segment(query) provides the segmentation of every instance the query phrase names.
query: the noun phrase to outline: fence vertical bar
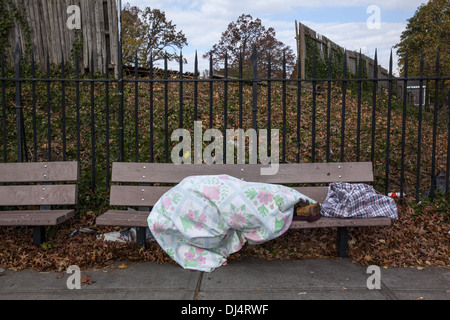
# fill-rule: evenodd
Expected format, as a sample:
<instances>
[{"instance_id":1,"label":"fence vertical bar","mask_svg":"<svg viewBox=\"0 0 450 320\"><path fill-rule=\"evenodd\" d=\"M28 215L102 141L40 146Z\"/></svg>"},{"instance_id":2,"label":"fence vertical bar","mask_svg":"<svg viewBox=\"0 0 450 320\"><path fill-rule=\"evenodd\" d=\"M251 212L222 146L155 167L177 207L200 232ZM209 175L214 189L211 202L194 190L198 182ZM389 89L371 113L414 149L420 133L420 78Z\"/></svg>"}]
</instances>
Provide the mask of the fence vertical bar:
<instances>
[{"instance_id":1,"label":"fence vertical bar","mask_svg":"<svg viewBox=\"0 0 450 320\"><path fill-rule=\"evenodd\" d=\"M35 60L33 50L31 53L31 60L32 66L31 66L32 86L32 108L33 116L32 114L33 120L33 161L37 163L37 135L36 104L36 84L35 77L36 79L35 66Z\"/></svg>"},{"instance_id":2,"label":"fence vertical bar","mask_svg":"<svg viewBox=\"0 0 450 320\"><path fill-rule=\"evenodd\" d=\"M362 61L361 48L359 53L358 74L358 83L357 81L358 87L357 108L357 139L356 144L357 142L356 153L356 161L359 162L360 160L360 144L361 122L361 104L362 78Z\"/></svg>"},{"instance_id":3,"label":"fence vertical bar","mask_svg":"<svg viewBox=\"0 0 450 320\"><path fill-rule=\"evenodd\" d=\"M23 149L22 153L25 157L25 162L28 162L28 158L27 143L26 137L25 124L23 112L23 106L21 109L21 123L22 133Z\"/></svg>"},{"instance_id":4,"label":"fence vertical bar","mask_svg":"<svg viewBox=\"0 0 450 320\"><path fill-rule=\"evenodd\" d=\"M183 58L182 51L180 51L179 70L179 80L180 78L179 85L179 128L183 128ZM179 141L182 142L184 138L183 137L179 137Z\"/></svg>"},{"instance_id":5,"label":"fence vertical bar","mask_svg":"<svg viewBox=\"0 0 450 320\"><path fill-rule=\"evenodd\" d=\"M138 81L139 77L138 68L139 63L138 58L138 54L136 50L135 59L135 104L134 109L135 119L135 146L134 144L135 150L135 162L139 162L139 99L138 88L139 90Z\"/></svg>"},{"instance_id":6,"label":"fence vertical bar","mask_svg":"<svg viewBox=\"0 0 450 320\"><path fill-rule=\"evenodd\" d=\"M316 88L317 84L316 80L317 74L317 55L316 50L314 50L313 59L313 71L312 92L312 109L311 138L312 136L311 145L311 162L315 164L316 152L316 99Z\"/></svg>"},{"instance_id":7,"label":"fence vertical bar","mask_svg":"<svg viewBox=\"0 0 450 320\"><path fill-rule=\"evenodd\" d=\"M209 80L210 78L209 85L209 116L210 120L209 123L209 128L212 129L213 125L213 97L214 99L213 92L213 64L212 53L210 54L209 65Z\"/></svg>"},{"instance_id":8,"label":"fence vertical bar","mask_svg":"<svg viewBox=\"0 0 450 320\"><path fill-rule=\"evenodd\" d=\"M330 162L330 158L331 154L330 153L330 138L331 116L331 79L332 75L331 54L331 48L328 53L328 79L327 86L328 84L327 93L327 117L326 138L326 162Z\"/></svg>"},{"instance_id":9,"label":"fence vertical bar","mask_svg":"<svg viewBox=\"0 0 450 320\"><path fill-rule=\"evenodd\" d=\"M388 94L388 111L387 118L386 141L386 147L385 170L385 195L388 195L389 187L389 183L390 151L390 139L391 123L392 101L392 81L393 83L392 74L392 50L391 50L389 63Z\"/></svg>"},{"instance_id":10,"label":"fence vertical bar","mask_svg":"<svg viewBox=\"0 0 450 320\"><path fill-rule=\"evenodd\" d=\"M194 120L197 121L198 119L198 58L197 51L195 52L194 71Z\"/></svg>"},{"instance_id":11,"label":"fence vertical bar","mask_svg":"<svg viewBox=\"0 0 450 320\"><path fill-rule=\"evenodd\" d=\"M239 129L242 129L243 127L243 85L242 81L243 75L243 67L242 56L242 52L240 52L239 61L239 80L240 78L239 85Z\"/></svg>"},{"instance_id":12,"label":"fence vertical bar","mask_svg":"<svg viewBox=\"0 0 450 320\"><path fill-rule=\"evenodd\" d=\"M3 134L2 138L3 144L3 163L7 163L8 159L7 152L7 141L6 120L6 89L5 80L1 81L2 93L2 128ZM2 50L1 59L1 75L3 79L5 78L5 62L4 53Z\"/></svg>"},{"instance_id":13,"label":"fence vertical bar","mask_svg":"<svg viewBox=\"0 0 450 320\"><path fill-rule=\"evenodd\" d=\"M226 139L226 133L228 125L228 55L229 54L225 53L224 72L224 102L224 126L223 135L224 139L223 150L223 160L225 164L226 162L227 150L227 145L228 141Z\"/></svg>"},{"instance_id":14,"label":"fence vertical bar","mask_svg":"<svg viewBox=\"0 0 450 320\"><path fill-rule=\"evenodd\" d=\"M341 125L341 148L340 161L344 163L345 145L345 122L346 102L346 85L347 83L345 79L346 79L347 66L347 55L346 51L344 51L343 72L342 94L342 104Z\"/></svg>"},{"instance_id":15,"label":"fence vertical bar","mask_svg":"<svg viewBox=\"0 0 450 320\"><path fill-rule=\"evenodd\" d=\"M377 105L376 99L377 95L378 77L378 69L377 50L375 50L374 65L373 76L372 99L372 123L371 144L371 159L372 165L374 168L375 148L375 144L376 122L376 103Z\"/></svg>"},{"instance_id":16,"label":"fence vertical bar","mask_svg":"<svg viewBox=\"0 0 450 320\"><path fill-rule=\"evenodd\" d=\"M109 69L110 61L110 57L109 53L106 57L106 59L105 76L107 81L105 83L105 101L106 131L105 136L106 158L106 184L108 190L110 186L110 141L109 143L110 137L110 115L109 86Z\"/></svg>"},{"instance_id":17,"label":"fence vertical bar","mask_svg":"<svg viewBox=\"0 0 450 320\"><path fill-rule=\"evenodd\" d=\"M14 56L15 68L15 75L16 79L15 84L15 97L16 119L16 125L17 133L16 131L17 139L17 150L18 162L23 162L22 137L23 130L22 125L22 116L21 93L21 80L19 79L21 76L21 66L22 54L19 45L17 44Z\"/></svg>"},{"instance_id":18,"label":"fence vertical bar","mask_svg":"<svg viewBox=\"0 0 450 320\"><path fill-rule=\"evenodd\" d=\"M433 127L433 135L432 154L431 177L431 182L430 197L434 200L435 190L435 178L436 158L436 149L437 127L437 121L439 90L438 86L439 82L438 78L439 76L439 61L440 51L439 53L440 48L438 46L436 61L436 72L435 89L434 104Z\"/></svg>"},{"instance_id":19,"label":"fence vertical bar","mask_svg":"<svg viewBox=\"0 0 450 320\"><path fill-rule=\"evenodd\" d=\"M95 177L96 169L96 152L95 129L95 99L94 92L95 88L94 77L94 53L92 49L91 54L90 74L91 76L91 94L90 98L91 112L90 117L91 115L91 161L92 169L91 167L92 173L92 190L96 190L96 181Z\"/></svg>"},{"instance_id":20,"label":"fence vertical bar","mask_svg":"<svg viewBox=\"0 0 450 320\"><path fill-rule=\"evenodd\" d=\"M253 99L252 100L252 127L256 132L257 128L257 92L258 86L257 73L258 53L256 47L256 45L253 46L253 51L251 56L253 73L252 86Z\"/></svg>"},{"instance_id":21,"label":"fence vertical bar","mask_svg":"<svg viewBox=\"0 0 450 320\"><path fill-rule=\"evenodd\" d=\"M164 119L165 141L165 162L168 163L169 161L169 144L168 137L169 133L168 122L168 66L167 53L165 53L164 58L164 111Z\"/></svg>"},{"instance_id":22,"label":"fence vertical bar","mask_svg":"<svg viewBox=\"0 0 450 320\"><path fill-rule=\"evenodd\" d=\"M447 105L448 111L448 127L447 147L447 156L446 175L446 186L445 193L446 191L446 196L447 202L450 198L450 192L449 194L450 184L449 180L450 172L450 107L448 106ZM447 96L448 101L450 101L450 91L448 91Z\"/></svg>"},{"instance_id":23,"label":"fence vertical bar","mask_svg":"<svg viewBox=\"0 0 450 320\"><path fill-rule=\"evenodd\" d=\"M63 80L61 83L61 101L62 123L62 137L63 157L63 161L67 161L66 148L66 104L65 99L66 101L65 92L65 83ZM62 79L65 79L65 63L64 54L62 51L61 56L61 75Z\"/></svg>"},{"instance_id":24,"label":"fence vertical bar","mask_svg":"<svg viewBox=\"0 0 450 320\"><path fill-rule=\"evenodd\" d=\"M296 155L296 159L297 163L300 163L301 147L301 141L300 143L301 135L301 93L302 89L301 74L301 60L302 60L301 56L298 57L297 70L297 139L296 146L297 150Z\"/></svg>"},{"instance_id":25,"label":"fence vertical bar","mask_svg":"<svg viewBox=\"0 0 450 320\"><path fill-rule=\"evenodd\" d=\"M179 71L180 82L179 87L179 128L183 128L183 55L181 51L180 52Z\"/></svg>"},{"instance_id":26,"label":"fence vertical bar","mask_svg":"<svg viewBox=\"0 0 450 320\"><path fill-rule=\"evenodd\" d=\"M403 103L402 126L402 131L401 154L401 164L400 187L400 198L403 199L404 195L404 177L405 155L405 150L406 128L406 122L407 100L407 88L408 66L408 55L406 52L404 67L404 72L403 99Z\"/></svg>"},{"instance_id":27,"label":"fence vertical bar","mask_svg":"<svg viewBox=\"0 0 450 320\"><path fill-rule=\"evenodd\" d=\"M268 53L268 65L267 74L268 78L267 85L267 121L268 137L271 137L272 113L271 115L272 108L271 105L272 97L271 93L272 89L272 81L270 80L272 76L271 55L270 50ZM271 140L272 139L268 138L268 155L271 156Z\"/></svg>"},{"instance_id":28,"label":"fence vertical bar","mask_svg":"<svg viewBox=\"0 0 450 320\"><path fill-rule=\"evenodd\" d=\"M123 52L122 48L123 44L122 33L122 0L116 0L117 9L118 17L118 84L119 106L118 124L119 134L119 162L123 162L125 160L124 155L124 85L123 62Z\"/></svg>"},{"instance_id":29,"label":"fence vertical bar","mask_svg":"<svg viewBox=\"0 0 450 320\"><path fill-rule=\"evenodd\" d=\"M153 62L153 54L151 51L150 55L149 66L149 81L150 79L149 88L150 110L150 162L153 163L154 161L154 118L153 114L154 110L154 84L152 80L154 79Z\"/></svg>"},{"instance_id":30,"label":"fence vertical bar","mask_svg":"<svg viewBox=\"0 0 450 320\"><path fill-rule=\"evenodd\" d=\"M418 126L418 137L417 158L416 181L416 203L420 202L419 201L420 179L421 159L422 137L422 122L423 102L424 104L423 97L423 72L424 64L423 53L422 49L420 61L420 65L419 96L419 103Z\"/></svg>"},{"instance_id":31,"label":"fence vertical bar","mask_svg":"<svg viewBox=\"0 0 450 320\"><path fill-rule=\"evenodd\" d=\"M51 101L50 80L50 65L49 54L47 51L47 57L46 61L47 65L46 68L47 68L46 72L47 80L47 136L48 142L47 140L48 156L48 162L52 161L52 153L51 136L52 132L51 127Z\"/></svg>"},{"instance_id":32,"label":"fence vertical bar","mask_svg":"<svg viewBox=\"0 0 450 320\"><path fill-rule=\"evenodd\" d=\"M287 106L286 99L286 61L285 50L283 53L283 57L282 64L283 62L282 71L282 123L282 133L283 137L282 140L282 149L283 147L282 156L282 162L286 164L286 130L287 132L286 125L286 111Z\"/></svg>"},{"instance_id":33,"label":"fence vertical bar","mask_svg":"<svg viewBox=\"0 0 450 320\"><path fill-rule=\"evenodd\" d=\"M77 79L75 83L76 87L76 128L77 150L77 160L80 164L81 158L81 141L80 120L80 86L79 75L80 71L79 64L79 51L77 51L76 56L76 79Z\"/></svg>"}]
</instances>

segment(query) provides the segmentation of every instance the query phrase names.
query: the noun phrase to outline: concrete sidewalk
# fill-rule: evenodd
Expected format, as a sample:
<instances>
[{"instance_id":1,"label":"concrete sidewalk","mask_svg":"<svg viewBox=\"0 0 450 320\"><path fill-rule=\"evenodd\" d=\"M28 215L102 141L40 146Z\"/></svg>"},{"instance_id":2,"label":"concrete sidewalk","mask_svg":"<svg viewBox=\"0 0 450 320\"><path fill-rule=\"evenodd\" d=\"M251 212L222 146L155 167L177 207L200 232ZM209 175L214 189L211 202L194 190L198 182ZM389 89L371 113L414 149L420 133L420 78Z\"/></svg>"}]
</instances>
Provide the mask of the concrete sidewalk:
<instances>
[{"instance_id":1,"label":"concrete sidewalk","mask_svg":"<svg viewBox=\"0 0 450 320\"><path fill-rule=\"evenodd\" d=\"M356 265L345 259L326 259L291 261L269 261L248 258L241 260L234 260L210 273L186 270L178 266L167 264L161 265L154 263L126 263L127 268L123 269L116 268L122 263L115 264L115 268L108 268L100 270L81 270L81 277L89 277L92 283L88 285L82 283L80 290L68 290L67 281L72 274L62 273L42 273L30 271L22 271L14 273L7 271L0 277L0 300L40 300L44 299L59 300L107 300L111 299L118 300L144 299L149 300L304 300L328 300L332 299L347 300L450 300L450 270L431 268L420 270L414 268L398 269L380 269L381 289L368 290L367 285L368 279L373 273L367 273L367 267Z\"/></svg>"}]
</instances>

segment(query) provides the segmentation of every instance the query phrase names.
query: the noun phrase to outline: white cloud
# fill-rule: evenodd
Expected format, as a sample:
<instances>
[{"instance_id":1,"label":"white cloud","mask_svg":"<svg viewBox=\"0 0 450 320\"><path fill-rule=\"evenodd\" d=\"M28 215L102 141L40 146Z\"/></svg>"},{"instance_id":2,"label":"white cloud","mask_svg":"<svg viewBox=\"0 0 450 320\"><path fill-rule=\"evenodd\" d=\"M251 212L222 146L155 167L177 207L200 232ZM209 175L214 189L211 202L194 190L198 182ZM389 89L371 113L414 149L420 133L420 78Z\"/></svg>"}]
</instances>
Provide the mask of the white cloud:
<instances>
[{"instance_id":1,"label":"white cloud","mask_svg":"<svg viewBox=\"0 0 450 320\"><path fill-rule=\"evenodd\" d=\"M199 53L200 70L208 68L208 62L201 59L202 54L211 48L220 38L222 32L226 30L228 24L243 13L248 13L255 17L261 17L265 27L275 27L278 39L288 45L296 52L294 20L288 19L282 20L281 16L295 16L297 11L300 20L301 8L343 8L362 7L372 5L380 6L383 18L384 10L403 11L411 11L427 0L348 0L344 1L328 0L253 0L249 1L237 0L197 0L193 1L185 0L122 0L141 7L149 6L165 11L167 18L177 24L177 30L182 30L188 39L189 47L182 50L190 63L185 69L193 69L193 56L196 49ZM370 30L364 22L354 22L340 23L336 21L328 21L324 23L315 22L314 17L308 17L308 21L299 21L340 45L351 50L360 50L367 55L373 57L375 49L378 49L379 63L385 67L388 67L390 49L399 41L400 36L406 25L406 21L390 22L381 22L381 29ZM397 60L394 51L394 67Z\"/></svg>"},{"instance_id":2,"label":"white cloud","mask_svg":"<svg viewBox=\"0 0 450 320\"><path fill-rule=\"evenodd\" d=\"M225 14L239 11L238 14L245 12L266 13L270 12L275 13L284 12L288 12L294 8L302 7L307 8L334 7L360 7L372 5L377 5L384 9L413 10L423 3L427 3L429 0L347 0L343 1L329 0L255 0L199 0L194 1L184 0L157 0L153 1L143 0L123 0L123 4L129 2L130 4L140 6L149 6L155 8L181 8L198 11L210 14Z\"/></svg>"}]
</instances>

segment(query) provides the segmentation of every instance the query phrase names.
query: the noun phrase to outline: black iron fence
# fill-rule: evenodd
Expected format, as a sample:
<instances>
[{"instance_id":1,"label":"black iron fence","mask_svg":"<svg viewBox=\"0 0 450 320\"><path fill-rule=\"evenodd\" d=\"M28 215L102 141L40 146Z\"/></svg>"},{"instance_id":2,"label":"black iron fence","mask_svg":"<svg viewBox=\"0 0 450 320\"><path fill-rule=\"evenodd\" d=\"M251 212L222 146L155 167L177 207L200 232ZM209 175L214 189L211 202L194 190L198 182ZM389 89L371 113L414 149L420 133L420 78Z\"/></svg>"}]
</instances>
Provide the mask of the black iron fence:
<instances>
[{"instance_id":1,"label":"black iron fence","mask_svg":"<svg viewBox=\"0 0 450 320\"><path fill-rule=\"evenodd\" d=\"M430 77L409 77L406 60L404 77L393 77L391 56L388 79L378 79L376 53L374 74L363 79L360 62L358 74L350 76L344 59L341 78L331 78L332 64L328 59L328 78L317 78L315 58L312 78L288 77L284 60L282 78L272 77L270 56L267 65L267 75L257 74L258 59L255 51L251 63L252 76L244 78L242 60L239 65L237 78L230 78L227 58L221 74L217 75L210 64L209 76L199 77L197 56L194 62L194 74L185 74L181 63L177 72L168 70L166 58L163 69L119 68L119 78L111 77L108 69L103 76L92 72L81 78L78 60L69 67L62 55L60 66L52 68L47 60L47 72L38 72L32 57L27 62L16 49L14 70L7 70L3 54L1 62L1 149L3 162L78 160L82 164L84 181L90 191L109 186L111 162L118 161L170 162L172 146L180 142L179 136L172 140L172 132L179 127L194 132L194 121L202 121L203 129L216 128L223 132L227 129L255 129L280 130L280 162L323 162L372 161L376 177L375 187L383 193L397 192L400 197L409 196L418 201L423 194L435 196L437 174L445 175L445 181L449 181L450 163L450 111L448 100L439 102L443 87L447 93L450 77L439 72L439 53L436 62L436 77ZM407 84L419 81L419 106L409 104ZM429 105L425 103L423 83L434 83L434 101ZM379 81L388 81L387 89L380 90ZM394 87L400 82L403 89L400 95ZM235 141L227 141L224 133L224 146ZM449 184L445 182L445 192L449 191ZM149 67L154 64L149 56Z\"/></svg>"}]
</instances>

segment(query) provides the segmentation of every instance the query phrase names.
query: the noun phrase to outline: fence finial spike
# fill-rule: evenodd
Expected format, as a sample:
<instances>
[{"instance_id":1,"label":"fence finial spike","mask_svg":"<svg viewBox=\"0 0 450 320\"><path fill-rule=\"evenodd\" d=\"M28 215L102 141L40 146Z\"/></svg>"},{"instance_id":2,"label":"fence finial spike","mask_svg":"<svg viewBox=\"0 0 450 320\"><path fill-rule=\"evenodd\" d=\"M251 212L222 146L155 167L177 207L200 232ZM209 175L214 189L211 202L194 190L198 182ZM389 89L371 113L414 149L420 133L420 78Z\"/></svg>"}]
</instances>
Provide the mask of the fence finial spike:
<instances>
[{"instance_id":1,"label":"fence finial spike","mask_svg":"<svg viewBox=\"0 0 450 320\"><path fill-rule=\"evenodd\" d=\"M391 49L390 53L389 66L389 70L391 76L392 73L393 65L393 61L392 48Z\"/></svg>"},{"instance_id":2,"label":"fence finial spike","mask_svg":"<svg viewBox=\"0 0 450 320\"><path fill-rule=\"evenodd\" d=\"M154 68L153 67L153 50L151 50L150 52L149 63L148 61L150 69Z\"/></svg>"},{"instance_id":3,"label":"fence finial spike","mask_svg":"<svg viewBox=\"0 0 450 320\"><path fill-rule=\"evenodd\" d=\"M14 56L15 58L15 62L17 63L18 61L19 63L22 58L22 54L19 43L17 43L16 46Z\"/></svg>"},{"instance_id":4,"label":"fence finial spike","mask_svg":"<svg viewBox=\"0 0 450 320\"><path fill-rule=\"evenodd\" d=\"M252 59L253 63L255 63L257 59L257 55L258 55L256 46L254 43L252 50L251 61ZM284 50L283 53L284 54L285 54Z\"/></svg>"}]
</instances>

